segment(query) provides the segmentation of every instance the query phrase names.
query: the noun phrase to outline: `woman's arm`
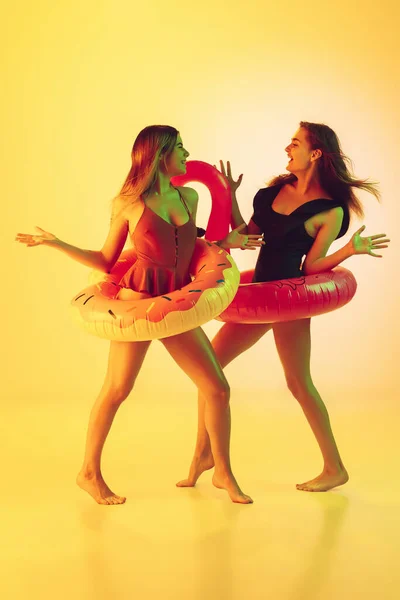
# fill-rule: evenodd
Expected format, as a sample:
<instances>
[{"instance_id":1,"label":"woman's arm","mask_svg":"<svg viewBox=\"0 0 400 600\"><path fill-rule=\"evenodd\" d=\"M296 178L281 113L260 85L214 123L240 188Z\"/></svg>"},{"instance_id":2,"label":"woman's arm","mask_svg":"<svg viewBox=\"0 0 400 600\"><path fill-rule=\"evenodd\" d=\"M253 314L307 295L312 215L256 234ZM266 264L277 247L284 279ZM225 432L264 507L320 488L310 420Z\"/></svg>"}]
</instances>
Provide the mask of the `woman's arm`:
<instances>
[{"instance_id":1,"label":"woman's arm","mask_svg":"<svg viewBox=\"0 0 400 600\"><path fill-rule=\"evenodd\" d=\"M225 249L235 249L239 248L242 250L248 249L255 250L265 244L261 230L251 219L248 225L244 222L228 233L225 238L214 243Z\"/></svg>"},{"instance_id":2,"label":"woman's arm","mask_svg":"<svg viewBox=\"0 0 400 600\"><path fill-rule=\"evenodd\" d=\"M234 229L241 225L245 222L239 208L238 203L236 196L236 192L232 190L231 194L232 204L231 221L231 225L232 229ZM247 233L247 228L248 226L246 224L246 229L244 229L243 233Z\"/></svg>"},{"instance_id":3,"label":"woman's arm","mask_svg":"<svg viewBox=\"0 0 400 600\"><path fill-rule=\"evenodd\" d=\"M233 190L232 195L232 202L231 225L233 229L240 227L242 225L244 225L241 230L241 234L251 236L255 239L253 236L257 236L257 238L263 234L262 230L253 220L254 212L247 226L241 214L238 204L235 192Z\"/></svg>"},{"instance_id":4,"label":"woman's arm","mask_svg":"<svg viewBox=\"0 0 400 600\"><path fill-rule=\"evenodd\" d=\"M238 227L243 224L245 225L241 233L251 235L261 235L262 231L251 218L247 226L241 214L238 204L235 192L232 192L232 212L231 225L233 229Z\"/></svg>"},{"instance_id":5,"label":"woman's arm","mask_svg":"<svg viewBox=\"0 0 400 600\"><path fill-rule=\"evenodd\" d=\"M248 228L242 219L242 223L227 235L224 239L216 241L216 244L225 249L232 249L236 248L247 249L256 249L265 243L260 239L260 231L255 224L252 224L256 230L247 232ZM197 213L198 201L199 197L197 192L192 188L184 186L185 187L180 187L181 194L183 192L184 199L187 204L193 220L195 221ZM244 224L244 228L240 226Z\"/></svg>"},{"instance_id":6,"label":"woman's arm","mask_svg":"<svg viewBox=\"0 0 400 600\"><path fill-rule=\"evenodd\" d=\"M303 264L303 271L305 275L309 275L326 271L331 270L353 254L351 247L348 243L332 255L326 256L329 248L339 233L342 225L344 212L342 207L337 207L326 212L313 244L306 257Z\"/></svg>"},{"instance_id":7,"label":"woman's arm","mask_svg":"<svg viewBox=\"0 0 400 600\"><path fill-rule=\"evenodd\" d=\"M262 231L251 218L250 221L247 225L241 213L236 196L236 190L242 182L243 174L239 176L237 181L234 180L232 176L230 161L227 161L227 166L226 170L223 161L220 162L221 173L227 178L231 191L231 199L232 203L231 216L231 222L230 224L233 230L241 226L243 226L240 231L242 235L261 236Z\"/></svg>"},{"instance_id":8,"label":"woman's arm","mask_svg":"<svg viewBox=\"0 0 400 600\"><path fill-rule=\"evenodd\" d=\"M361 237L361 232L365 229L365 225L355 232L352 237L342 248L330 255L326 256L328 250L331 244L336 238L340 231L344 213L342 207L336 207L325 214L320 228L312 246L305 259L303 266L303 272L307 275L318 273L330 270L337 266L346 259L356 254L368 254L375 257L383 257L374 253L373 250L387 247L387 244L390 240L386 238L386 234L381 234L365 237Z\"/></svg>"},{"instance_id":9,"label":"woman's arm","mask_svg":"<svg viewBox=\"0 0 400 600\"><path fill-rule=\"evenodd\" d=\"M121 211L122 207L122 201L117 198L114 202L110 227L107 238L101 250L99 251L86 250L69 244L59 239L54 235L39 228L40 235L22 234L17 234L16 240L30 247L38 245L44 245L53 247L63 252L73 259L91 268L106 272L110 271L118 258L124 246L128 232L128 222L123 216Z\"/></svg>"}]
</instances>

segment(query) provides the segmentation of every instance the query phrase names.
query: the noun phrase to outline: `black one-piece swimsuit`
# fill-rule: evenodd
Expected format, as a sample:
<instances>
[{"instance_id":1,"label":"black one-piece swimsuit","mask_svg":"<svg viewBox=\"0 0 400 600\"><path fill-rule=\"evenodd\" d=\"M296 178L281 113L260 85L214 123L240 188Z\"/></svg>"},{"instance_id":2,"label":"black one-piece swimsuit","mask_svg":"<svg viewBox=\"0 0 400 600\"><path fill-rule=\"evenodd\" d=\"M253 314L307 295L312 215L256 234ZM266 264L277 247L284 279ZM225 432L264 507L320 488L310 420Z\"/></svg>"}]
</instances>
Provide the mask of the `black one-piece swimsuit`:
<instances>
[{"instance_id":1,"label":"black one-piece swimsuit","mask_svg":"<svg viewBox=\"0 0 400 600\"><path fill-rule=\"evenodd\" d=\"M261 248L254 272L253 282L261 282L298 277L302 276L302 258L309 252L314 240L307 232L304 225L307 220L319 213L340 206L344 209L344 215L343 222L336 240L346 234L349 226L349 211L347 205L343 202L325 199L317 199L305 203L288 215L277 213L272 207L272 203L284 184L279 184L258 190L253 202L254 214L252 219L264 234L265 245Z\"/></svg>"}]
</instances>

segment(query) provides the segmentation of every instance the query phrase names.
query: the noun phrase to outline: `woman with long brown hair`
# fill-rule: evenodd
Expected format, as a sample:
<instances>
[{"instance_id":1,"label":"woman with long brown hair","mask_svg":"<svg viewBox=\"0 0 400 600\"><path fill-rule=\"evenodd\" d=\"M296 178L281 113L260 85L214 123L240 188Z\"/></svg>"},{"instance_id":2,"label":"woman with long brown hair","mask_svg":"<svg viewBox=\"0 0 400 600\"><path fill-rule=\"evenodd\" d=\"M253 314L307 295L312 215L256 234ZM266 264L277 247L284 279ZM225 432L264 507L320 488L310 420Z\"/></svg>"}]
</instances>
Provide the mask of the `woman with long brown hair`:
<instances>
[{"instance_id":1,"label":"woman with long brown hair","mask_svg":"<svg viewBox=\"0 0 400 600\"><path fill-rule=\"evenodd\" d=\"M122 279L119 298L131 300L164 294L180 288L190 282L189 267L197 235L195 221L198 198L197 191L188 187L173 187L171 177L184 174L189 153L184 147L179 132L171 126L148 126L138 134L132 150L132 166L120 193L113 202L111 223L107 239L100 251L86 250L69 245L50 233L40 229L38 235L18 234L16 240L29 246L44 245L60 249L73 259L91 268L109 272L117 260L130 234L138 259ZM198 387L205 401L204 418L215 465L214 485L227 491L233 502L251 503L252 499L241 491L231 469L229 453L230 429L229 386L209 341L202 329L198 327L190 331L161 340L167 351ZM87 434L85 457L76 482L100 504L112 505L124 503L126 498L113 493L104 480L101 471L101 457L104 444L118 408L131 392L151 341L131 342L111 341L106 379L91 412ZM248 236L234 231L218 243L225 248L256 248L262 243L258 234Z\"/></svg>"},{"instance_id":2,"label":"woman with long brown hair","mask_svg":"<svg viewBox=\"0 0 400 600\"><path fill-rule=\"evenodd\" d=\"M363 212L361 204L352 189L366 190L379 199L379 194L376 185L352 176L347 166L348 159L341 150L339 141L334 131L325 125L302 121L286 150L289 160L286 168L289 173L274 178L266 188L259 190L254 199L254 211L250 221L243 233L264 235L265 244L261 249L255 269L254 282L270 281L329 271L354 254L367 254L378 257L374 250L387 247L386 233L365 237L360 235L366 226L360 228L346 245L331 255L326 254L333 241L347 233L351 211L362 218ZM289 389L300 405L310 425L322 453L324 465L322 473L315 478L297 486L298 490L321 492L346 483L349 477L338 450L331 427L328 412L312 380L310 369L310 318L286 322L251 324L225 323L211 342L222 368L256 343L265 333L272 330ZM188 478L178 483L177 486L193 486L202 472L212 466L212 454L204 421L204 397L199 393L199 421L196 447ZM242 175L234 182L228 161L227 174L232 194L232 227L245 223L239 209L235 193L241 182ZM225 167L221 160L221 170L225 175Z\"/></svg>"}]
</instances>

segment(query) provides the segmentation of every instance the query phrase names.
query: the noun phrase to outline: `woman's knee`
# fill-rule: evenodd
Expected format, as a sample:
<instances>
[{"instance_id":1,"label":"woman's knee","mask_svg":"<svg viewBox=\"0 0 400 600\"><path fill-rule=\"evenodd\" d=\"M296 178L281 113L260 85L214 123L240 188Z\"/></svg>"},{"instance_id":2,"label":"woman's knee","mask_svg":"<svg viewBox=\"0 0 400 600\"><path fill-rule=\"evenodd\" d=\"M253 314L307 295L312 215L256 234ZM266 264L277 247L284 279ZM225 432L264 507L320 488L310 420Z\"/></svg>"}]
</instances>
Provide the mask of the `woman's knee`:
<instances>
[{"instance_id":1,"label":"woman's knee","mask_svg":"<svg viewBox=\"0 0 400 600\"><path fill-rule=\"evenodd\" d=\"M311 377L299 377L292 375L286 375L286 380L287 386L289 390L296 399L300 401L308 397L313 396L316 391L312 381Z\"/></svg>"},{"instance_id":2,"label":"woman's knee","mask_svg":"<svg viewBox=\"0 0 400 600\"><path fill-rule=\"evenodd\" d=\"M119 405L123 403L127 399L133 388L134 383L118 382L107 381L105 384L105 394L107 399L110 403Z\"/></svg>"},{"instance_id":3,"label":"woman's knee","mask_svg":"<svg viewBox=\"0 0 400 600\"><path fill-rule=\"evenodd\" d=\"M226 379L224 378L222 379L207 385L206 389L202 390L205 395L216 402L228 405L230 398L230 387Z\"/></svg>"}]
</instances>

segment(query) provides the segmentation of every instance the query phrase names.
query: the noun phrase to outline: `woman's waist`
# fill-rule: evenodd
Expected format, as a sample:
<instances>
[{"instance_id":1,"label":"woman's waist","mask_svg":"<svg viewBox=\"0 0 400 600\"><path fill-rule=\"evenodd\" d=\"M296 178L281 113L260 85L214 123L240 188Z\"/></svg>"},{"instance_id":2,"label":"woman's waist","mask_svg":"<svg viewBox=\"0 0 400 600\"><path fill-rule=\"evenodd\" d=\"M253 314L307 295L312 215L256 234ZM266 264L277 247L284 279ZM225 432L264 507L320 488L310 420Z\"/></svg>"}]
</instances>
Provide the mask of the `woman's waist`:
<instances>
[{"instance_id":1,"label":"woman's waist","mask_svg":"<svg viewBox=\"0 0 400 600\"><path fill-rule=\"evenodd\" d=\"M295 264L300 262L306 253L303 249L272 249L266 250L264 246L258 256L257 264L263 265L278 264Z\"/></svg>"},{"instance_id":2,"label":"woman's waist","mask_svg":"<svg viewBox=\"0 0 400 600\"><path fill-rule=\"evenodd\" d=\"M158 269L163 269L173 271L181 271L181 270L189 267L190 263L190 258L180 257L171 257L167 259L164 257L151 257L137 253L137 258L134 264L136 268L142 268L147 269L151 268Z\"/></svg>"},{"instance_id":3,"label":"woman's waist","mask_svg":"<svg viewBox=\"0 0 400 600\"><path fill-rule=\"evenodd\" d=\"M180 266L168 266L156 264L153 262L137 260L124 274L119 283L123 287L127 287L140 292L145 291L151 295L158 295L181 287L191 282L191 277L188 268L180 268Z\"/></svg>"},{"instance_id":4,"label":"woman's waist","mask_svg":"<svg viewBox=\"0 0 400 600\"><path fill-rule=\"evenodd\" d=\"M261 250L260 255L302 255L308 252L313 240L307 240L306 242L303 240L273 240L265 239L265 244Z\"/></svg>"},{"instance_id":5,"label":"woman's waist","mask_svg":"<svg viewBox=\"0 0 400 600\"><path fill-rule=\"evenodd\" d=\"M270 281L298 277L302 275L301 267L303 252L285 253L280 252L275 254L271 253L261 256L261 252L255 268L254 280L261 281Z\"/></svg>"}]
</instances>

